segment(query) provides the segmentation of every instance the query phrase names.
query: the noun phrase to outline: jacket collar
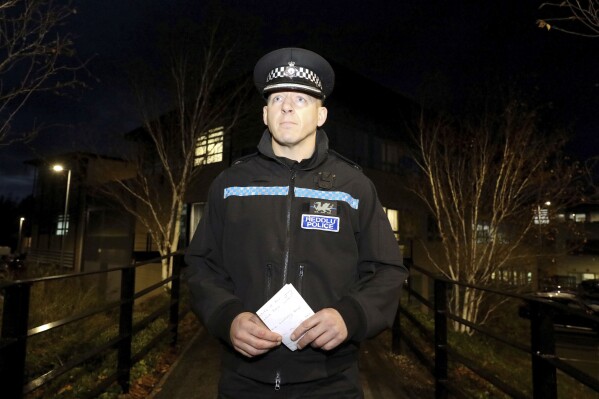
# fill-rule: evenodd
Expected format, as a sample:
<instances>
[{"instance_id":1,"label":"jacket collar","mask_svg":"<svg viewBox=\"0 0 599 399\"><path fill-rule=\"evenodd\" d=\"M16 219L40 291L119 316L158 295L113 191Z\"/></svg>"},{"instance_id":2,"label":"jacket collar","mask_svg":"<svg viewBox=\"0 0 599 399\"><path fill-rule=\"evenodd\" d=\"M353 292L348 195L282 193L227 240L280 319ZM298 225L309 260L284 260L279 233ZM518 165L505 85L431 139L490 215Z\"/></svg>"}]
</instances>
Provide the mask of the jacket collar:
<instances>
[{"instance_id":1,"label":"jacket collar","mask_svg":"<svg viewBox=\"0 0 599 399\"><path fill-rule=\"evenodd\" d=\"M326 133L321 129L317 129L316 138L316 149L312 156L308 159L303 160L297 165L299 165L298 169L307 170L315 168L325 161L328 155L329 143ZM272 146L272 136L269 130L267 128L264 132L258 145L258 151L263 155L280 163L285 164L285 162L279 157L275 155Z\"/></svg>"}]
</instances>

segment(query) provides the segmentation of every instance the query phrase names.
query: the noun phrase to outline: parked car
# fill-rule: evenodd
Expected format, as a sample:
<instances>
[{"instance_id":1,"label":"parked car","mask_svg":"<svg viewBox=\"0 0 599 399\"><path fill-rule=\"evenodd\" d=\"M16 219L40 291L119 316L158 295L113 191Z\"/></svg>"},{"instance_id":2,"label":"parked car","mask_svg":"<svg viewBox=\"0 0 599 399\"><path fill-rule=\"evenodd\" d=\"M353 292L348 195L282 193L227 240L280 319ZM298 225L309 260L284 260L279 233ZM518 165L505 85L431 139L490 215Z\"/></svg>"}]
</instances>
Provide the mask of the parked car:
<instances>
[{"instance_id":1,"label":"parked car","mask_svg":"<svg viewBox=\"0 0 599 399\"><path fill-rule=\"evenodd\" d=\"M582 296L584 296L599 299L599 279L590 279L584 280L578 284L578 293Z\"/></svg>"},{"instance_id":2,"label":"parked car","mask_svg":"<svg viewBox=\"0 0 599 399\"><path fill-rule=\"evenodd\" d=\"M587 332L599 334L599 309L590 303L582 299L582 297L572 292L538 292L530 295L532 299L549 303L557 304L562 306L551 306L554 324L556 331ZM519 307L519 316L525 318L530 319L530 301L527 301Z\"/></svg>"},{"instance_id":3,"label":"parked car","mask_svg":"<svg viewBox=\"0 0 599 399\"><path fill-rule=\"evenodd\" d=\"M549 277L541 279L539 282L539 291L543 292L562 291L570 291L575 292L577 288L576 278L573 276L558 275L554 275Z\"/></svg>"},{"instance_id":4,"label":"parked car","mask_svg":"<svg viewBox=\"0 0 599 399\"><path fill-rule=\"evenodd\" d=\"M590 279L588 280L584 280L579 284L578 289L578 294L583 301L595 311L599 311L599 279Z\"/></svg>"}]
</instances>

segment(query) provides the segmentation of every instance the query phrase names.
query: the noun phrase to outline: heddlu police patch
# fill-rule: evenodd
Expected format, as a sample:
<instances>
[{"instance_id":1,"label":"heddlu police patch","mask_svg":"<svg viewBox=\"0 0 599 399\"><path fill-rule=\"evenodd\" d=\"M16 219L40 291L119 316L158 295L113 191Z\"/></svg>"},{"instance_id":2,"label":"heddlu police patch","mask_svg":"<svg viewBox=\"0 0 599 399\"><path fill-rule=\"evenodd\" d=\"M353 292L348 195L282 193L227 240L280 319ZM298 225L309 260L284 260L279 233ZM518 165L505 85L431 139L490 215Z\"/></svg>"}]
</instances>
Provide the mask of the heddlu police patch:
<instances>
[{"instance_id":1,"label":"heddlu police patch","mask_svg":"<svg viewBox=\"0 0 599 399\"><path fill-rule=\"evenodd\" d=\"M337 232L339 231L340 217L318 215L310 214L302 214L301 227L304 229L319 230L324 231Z\"/></svg>"}]
</instances>

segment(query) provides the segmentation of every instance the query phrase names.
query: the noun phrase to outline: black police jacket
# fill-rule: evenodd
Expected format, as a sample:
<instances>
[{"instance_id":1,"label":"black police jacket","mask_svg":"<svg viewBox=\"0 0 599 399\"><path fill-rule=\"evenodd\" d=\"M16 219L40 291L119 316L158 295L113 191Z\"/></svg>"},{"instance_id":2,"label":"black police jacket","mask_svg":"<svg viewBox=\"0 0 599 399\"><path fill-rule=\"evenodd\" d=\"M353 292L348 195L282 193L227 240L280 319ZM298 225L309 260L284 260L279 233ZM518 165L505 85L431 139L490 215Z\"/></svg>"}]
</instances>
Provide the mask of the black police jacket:
<instances>
[{"instance_id":1,"label":"black police jacket","mask_svg":"<svg viewBox=\"0 0 599 399\"><path fill-rule=\"evenodd\" d=\"M328 149L328 139L322 130L317 131L317 149L312 157L299 163L277 158L273 153L270 133L266 130L258 146L259 153L239 160L217 177L210 188L207 206L185 256L193 310L210 333L221 339L225 347L222 360L224 366L247 377L264 382L288 383L309 381L329 376L345 369L358 359L358 341L377 334L391 326L397 307L401 286L407 275L396 241L372 183L357 166ZM292 283L315 313L326 307L338 310L346 324L349 336L345 343L330 351L308 348L292 351L283 345L263 355L249 359L232 349L229 333L232 320L243 311L255 312L286 283Z\"/></svg>"}]
</instances>

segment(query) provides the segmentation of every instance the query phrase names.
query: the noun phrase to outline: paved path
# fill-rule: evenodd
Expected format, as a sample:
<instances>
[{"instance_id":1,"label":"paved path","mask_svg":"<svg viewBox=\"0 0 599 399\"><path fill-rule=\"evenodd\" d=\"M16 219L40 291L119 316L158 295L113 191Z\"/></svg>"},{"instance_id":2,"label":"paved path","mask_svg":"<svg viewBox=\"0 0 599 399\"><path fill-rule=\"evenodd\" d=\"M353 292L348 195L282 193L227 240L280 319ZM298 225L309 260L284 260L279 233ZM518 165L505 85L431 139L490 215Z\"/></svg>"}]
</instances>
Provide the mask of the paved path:
<instances>
[{"instance_id":1,"label":"paved path","mask_svg":"<svg viewBox=\"0 0 599 399\"><path fill-rule=\"evenodd\" d=\"M219 343L213 338L209 336L202 327L185 349L181 356L149 397L151 399L205 399L216 398L217 386L219 375ZM400 371L394 367L390 367L389 361L385 357L386 345L380 338L365 342L362 346L360 360L361 379L365 394L365 399L392 399L411 398L401 386Z\"/></svg>"},{"instance_id":2,"label":"paved path","mask_svg":"<svg viewBox=\"0 0 599 399\"><path fill-rule=\"evenodd\" d=\"M205 329L201 327L198 333L194 336L177 361L171 368L154 391L148 398L153 399L204 399L217 398L217 386L219 375L219 344L217 340L209 336Z\"/></svg>"}]
</instances>

